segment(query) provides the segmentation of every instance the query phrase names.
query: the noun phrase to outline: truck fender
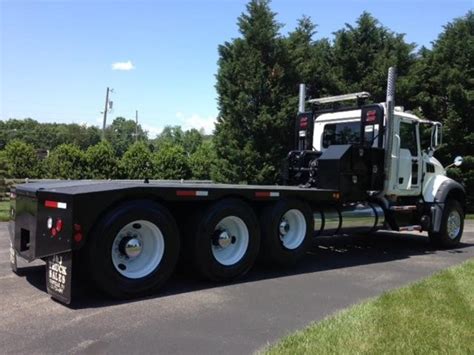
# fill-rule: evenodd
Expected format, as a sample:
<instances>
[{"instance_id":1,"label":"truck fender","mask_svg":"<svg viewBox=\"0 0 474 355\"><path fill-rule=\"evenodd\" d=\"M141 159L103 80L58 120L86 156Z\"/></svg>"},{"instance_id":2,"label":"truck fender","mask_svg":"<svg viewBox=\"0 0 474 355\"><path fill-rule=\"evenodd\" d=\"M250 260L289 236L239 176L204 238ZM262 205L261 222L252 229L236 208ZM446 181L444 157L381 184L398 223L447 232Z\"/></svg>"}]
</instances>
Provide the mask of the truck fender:
<instances>
[{"instance_id":1,"label":"truck fender","mask_svg":"<svg viewBox=\"0 0 474 355\"><path fill-rule=\"evenodd\" d=\"M443 181L436 192L433 205L431 207L432 231L435 232L439 232L445 204L448 198L452 197L458 200L462 206L465 211L466 206L465 201L465 188L458 182L451 179L447 179Z\"/></svg>"}]
</instances>

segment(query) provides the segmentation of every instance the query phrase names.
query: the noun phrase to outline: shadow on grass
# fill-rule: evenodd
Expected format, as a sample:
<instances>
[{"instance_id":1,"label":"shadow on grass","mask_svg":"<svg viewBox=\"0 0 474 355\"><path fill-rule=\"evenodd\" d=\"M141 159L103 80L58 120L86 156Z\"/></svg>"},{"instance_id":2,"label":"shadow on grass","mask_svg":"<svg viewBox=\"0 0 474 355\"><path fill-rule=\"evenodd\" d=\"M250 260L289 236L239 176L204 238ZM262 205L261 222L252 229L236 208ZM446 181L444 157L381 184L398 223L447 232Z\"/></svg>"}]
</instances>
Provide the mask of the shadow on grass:
<instances>
[{"instance_id":1,"label":"shadow on grass","mask_svg":"<svg viewBox=\"0 0 474 355\"><path fill-rule=\"evenodd\" d=\"M313 246L303 260L294 267L286 268L256 265L247 275L226 285L256 282L262 280L324 271L361 265L367 265L405 259L419 255L435 254L438 250L431 246L427 237L419 234L402 234L387 232L380 232L367 236L344 236L315 238ZM85 280L80 280L73 274L72 304L68 306L73 309L94 308L135 302L144 298L129 300L114 300L100 293ZM184 272L185 265L180 265L179 271L176 272L161 291L146 298L155 298L164 297L218 287L224 284L203 281L190 272ZM30 284L46 293L45 266L41 265L21 268L19 270L19 276L25 277ZM464 253L463 249L472 245L463 243L459 247L448 251L450 253Z\"/></svg>"}]
</instances>

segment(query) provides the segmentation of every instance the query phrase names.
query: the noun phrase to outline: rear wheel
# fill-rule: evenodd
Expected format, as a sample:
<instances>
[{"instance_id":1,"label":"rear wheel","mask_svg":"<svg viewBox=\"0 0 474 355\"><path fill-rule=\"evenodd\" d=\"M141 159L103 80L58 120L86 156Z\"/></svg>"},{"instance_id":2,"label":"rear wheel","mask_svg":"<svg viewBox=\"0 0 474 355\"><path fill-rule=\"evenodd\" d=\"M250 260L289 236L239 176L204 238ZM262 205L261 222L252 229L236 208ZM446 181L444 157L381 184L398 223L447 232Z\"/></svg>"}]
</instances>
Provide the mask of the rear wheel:
<instances>
[{"instance_id":1,"label":"rear wheel","mask_svg":"<svg viewBox=\"0 0 474 355\"><path fill-rule=\"evenodd\" d=\"M429 235L431 242L437 246L445 248L456 247L460 242L462 236L464 224L464 212L460 203L457 200L451 199L445 203L440 229L440 231L436 233L430 232Z\"/></svg>"},{"instance_id":2,"label":"rear wheel","mask_svg":"<svg viewBox=\"0 0 474 355\"><path fill-rule=\"evenodd\" d=\"M299 200L290 199L278 201L276 204L268 205L263 211L261 220L262 238L261 257L266 262L274 262L281 265L289 265L294 264L300 260L309 249L314 226L312 211L308 204Z\"/></svg>"},{"instance_id":3,"label":"rear wheel","mask_svg":"<svg viewBox=\"0 0 474 355\"><path fill-rule=\"evenodd\" d=\"M191 244L194 264L199 273L207 279L215 281L228 281L243 275L253 266L258 253L260 241L260 234L258 226L258 221L250 206L239 200L231 198L216 202L196 218L196 227L191 235L192 240Z\"/></svg>"},{"instance_id":4,"label":"rear wheel","mask_svg":"<svg viewBox=\"0 0 474 355\"><path fill-rule=\"evenodd\" d=\"M139 200L126 203L118 207L104 217L94 230L88 243L88 268L93 280L99 288L116 298L129 298L146 294L156 290L167 280L173 271L178 258L180 244L178 231L175 221L166 208L156 203L144 200Z\"/></svg>"}]
</instances>

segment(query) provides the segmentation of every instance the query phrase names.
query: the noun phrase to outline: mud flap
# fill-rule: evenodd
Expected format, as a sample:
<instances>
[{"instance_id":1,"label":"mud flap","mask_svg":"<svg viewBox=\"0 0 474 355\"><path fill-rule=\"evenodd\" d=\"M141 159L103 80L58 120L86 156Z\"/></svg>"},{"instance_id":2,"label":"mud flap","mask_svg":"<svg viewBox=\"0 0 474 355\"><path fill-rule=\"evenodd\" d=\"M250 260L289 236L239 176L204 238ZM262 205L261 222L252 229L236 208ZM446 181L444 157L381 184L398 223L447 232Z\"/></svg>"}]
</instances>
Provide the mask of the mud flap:
<instances>
[{"instance_id":1,"label":"mud flap","mask_svg":"<svg viewBox=\"0 0 474 355\"><path fill-rule=\"evenodd\" d=\"M10 263L11 269L16 275L18 272L17 259L17 255L12 243L10 240Z\"/></svg>"},{"instance_id":2,"label":"mud flap","mask_svg":"<svg viewBox=\"0 0 474 355\"><path fill-rule=\"evenodd\" d=\"M71 294L72 272L72 252L63 253L54 255L47 258L46 273L47 291L53 298L63 303L67 304L71 304Z\"/></svg>"}]
</instances>

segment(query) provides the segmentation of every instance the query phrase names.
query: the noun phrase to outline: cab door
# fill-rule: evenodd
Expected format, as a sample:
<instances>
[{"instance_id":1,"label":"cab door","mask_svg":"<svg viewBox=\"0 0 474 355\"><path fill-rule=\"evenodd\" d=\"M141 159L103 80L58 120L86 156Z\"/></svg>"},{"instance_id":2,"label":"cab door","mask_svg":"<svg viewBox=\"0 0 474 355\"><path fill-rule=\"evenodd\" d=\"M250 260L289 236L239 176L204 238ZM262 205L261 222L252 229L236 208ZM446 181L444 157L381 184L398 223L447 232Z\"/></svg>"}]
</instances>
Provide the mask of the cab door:
<instances>
[{"instance_id":1,"label":"cab door","mask_svg":"<svg viewBox=\"0 0 474 355\"><path fill-rule=\"evenodd\" d=\"M421 181L422 165L420 145L420 140L418 123L412 120L400 116L397 120L395 129L399 139L398 150L398 161L396 164L396 179L395 184L398 195L417 195L421 193Z\"/></svg>"}]
</instances>

